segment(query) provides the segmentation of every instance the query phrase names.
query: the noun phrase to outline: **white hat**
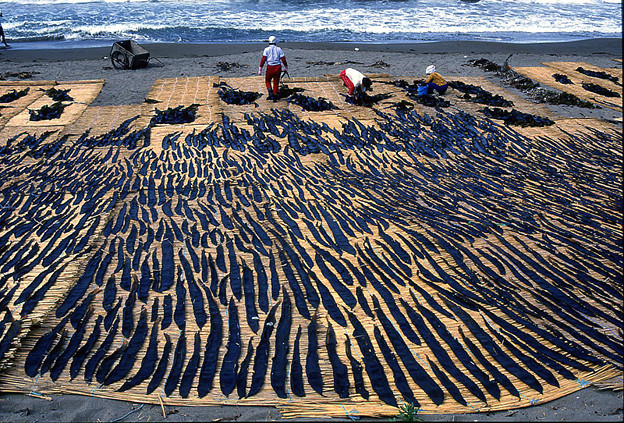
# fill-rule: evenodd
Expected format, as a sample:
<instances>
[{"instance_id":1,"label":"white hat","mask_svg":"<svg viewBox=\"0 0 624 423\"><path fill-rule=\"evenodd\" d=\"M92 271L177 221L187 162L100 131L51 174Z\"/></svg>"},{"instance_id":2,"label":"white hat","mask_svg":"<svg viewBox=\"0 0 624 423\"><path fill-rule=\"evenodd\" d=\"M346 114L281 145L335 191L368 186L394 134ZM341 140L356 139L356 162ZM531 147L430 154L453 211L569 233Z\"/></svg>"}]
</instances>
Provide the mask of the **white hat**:
<instances>
[{"instance_id":1,"label":"white hat","mask_svg":"<svg viewBox=\"0 0 624 423\"><path fill-rule=\"evenodd\" d=\"M435 70L436 70L434 65L431 65L426 68L426 74L430 74L435 72Z\"/></svg>"},{"instance_id":2,"label":"white hat","mask_svg":"<svg viewBox=\"0 0 624 423\"><path fill-rule=\"evenodd\" d=\"M274 36L270 36L268 39L269 44L276 44L276 37Z\"/></svg>"}]
</instances>

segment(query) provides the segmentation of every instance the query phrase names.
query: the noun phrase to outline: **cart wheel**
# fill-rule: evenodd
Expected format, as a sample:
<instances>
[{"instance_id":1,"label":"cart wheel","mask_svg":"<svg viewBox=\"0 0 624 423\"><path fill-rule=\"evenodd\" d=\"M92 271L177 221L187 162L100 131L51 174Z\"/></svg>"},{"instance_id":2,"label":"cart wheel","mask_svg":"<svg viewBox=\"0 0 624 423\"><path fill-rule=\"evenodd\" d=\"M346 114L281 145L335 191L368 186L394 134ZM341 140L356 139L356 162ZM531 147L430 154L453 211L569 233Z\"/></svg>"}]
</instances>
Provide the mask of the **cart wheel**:
<instances>
[{"instance_id":1,"label":"cart wheel","mask_svg":"<svg viewBox=\"0 0 624 423\"><path fill-rule=\"evenodd\" d=\"M112 53L111 58L112 65L117 69L127 69L128 67L128 60L126 56L120 52L116 51Z\"/></svg>"}]
</instances>

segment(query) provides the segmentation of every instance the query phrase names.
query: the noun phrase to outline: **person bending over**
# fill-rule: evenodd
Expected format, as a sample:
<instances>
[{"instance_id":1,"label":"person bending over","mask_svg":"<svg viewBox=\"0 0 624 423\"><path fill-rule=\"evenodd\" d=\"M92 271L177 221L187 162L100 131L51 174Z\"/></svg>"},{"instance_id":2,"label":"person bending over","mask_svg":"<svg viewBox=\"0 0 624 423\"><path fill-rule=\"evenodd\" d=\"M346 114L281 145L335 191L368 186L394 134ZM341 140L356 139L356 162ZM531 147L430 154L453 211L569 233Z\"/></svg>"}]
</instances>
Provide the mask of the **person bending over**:
<instances>
[{"instance_id":1,"label":"person bending over","mask_svg":"<svg viewBox=\"0 0 624 423\"><path fill-rule=\"evenodd\" d=\"M425 85L429 88L427 90L427 94L432 94L435 89L439 94L444 94L448 87L446 80L438 73L437 73L434 65L429 65L426 70L427 78L425 81Z\"/></svg>"},{"instance_id":2,"label":"person bending over","mask_svg":"<svg viewBox=\"0 0 624 423\"><path fill-rule=\"evenodd\" d=\"M367 77L358 71L351 68L347 68L340 73L340 77L348 89L348 95L355 101L359 100L361 94L368 90L372 90L372 81Z\"/></svg>"},{"instance_id":3,"label":"person bending over","mask_svg":"<svg viewBox=\"0 0 624 423\"><path fill-rule=\"evenodd\" d=\"M3 15L1 11L0 12L0 38L6 47L8 47L2 25L3 18L2 20Z\"/></svg>"},{"instance_id":4,"label":"person bending over","mask_svg":"<svg viewBox=\"0 0 624 423\"><path fill-rule=\"evenodd\" d=\"M283 65L286 72L288 71L288 67L284 52L281 48L276 45L277 41L275 36L270 36L268 40L269 46L264 49L259 68L258 75L261 75L263 66L266 62L267 66L265 77L265 82L268 92L268 99L275 101L278 99L278 95L279 81Z\"/></svg>"}]
</instances>

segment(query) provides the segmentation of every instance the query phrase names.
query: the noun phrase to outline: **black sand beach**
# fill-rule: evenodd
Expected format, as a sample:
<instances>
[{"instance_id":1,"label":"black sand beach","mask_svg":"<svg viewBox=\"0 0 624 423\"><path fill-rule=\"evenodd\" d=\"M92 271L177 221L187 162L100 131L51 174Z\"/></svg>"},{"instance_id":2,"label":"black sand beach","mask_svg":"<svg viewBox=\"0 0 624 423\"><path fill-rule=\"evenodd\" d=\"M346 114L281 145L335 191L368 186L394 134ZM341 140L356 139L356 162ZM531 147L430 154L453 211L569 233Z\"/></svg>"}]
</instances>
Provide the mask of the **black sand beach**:
<instances>
[{"instance_id":1,"label":"black sand beach","mask_svg":"<svg viewBox=\"0 0 624 423\"><path fill-rule=\"evenodd\" d=\"M353 67L365 73L384 73L392 76L422 78L427 65L435 64L438 71L445 76L480 76L497 80L494 76L480 69L466 65L469 60L483 57L501 65L508 57L512 66L537 66L546 61L564 61L585 62L606 68L621 68L622 64L612 59L621 57L622 47L621 39L599 39L565 43L521 44L462 42L381 45L375 44L281 43L289 63L289 76L298 77L337 74L346 67ZM143 102L155 80L161 78L219 75L225 77L255 76L263 44L163 44L145 45L152 55L148 68L133 70L117 70L112 67L109 56L110 48L90 48L31 50L15 42L11 49L0 49L0 80L50 80L63 81L101 79L106 81L103 90L92 106L135 104ZM276 408L226 406L204 407L162 407L73 395L56 396L46 400L19 394L0 394L0 421L26 422L45 421L261 421L281 419ZM455 415L449 414L423 414L422 421L623 421L622 391L600 390L590 387L557 400L523 409L492 413ZM561 117L590 117L621 122L621 113L608 108L584 109L568 106L548 106Z\"/></svg>"}]
</instances>

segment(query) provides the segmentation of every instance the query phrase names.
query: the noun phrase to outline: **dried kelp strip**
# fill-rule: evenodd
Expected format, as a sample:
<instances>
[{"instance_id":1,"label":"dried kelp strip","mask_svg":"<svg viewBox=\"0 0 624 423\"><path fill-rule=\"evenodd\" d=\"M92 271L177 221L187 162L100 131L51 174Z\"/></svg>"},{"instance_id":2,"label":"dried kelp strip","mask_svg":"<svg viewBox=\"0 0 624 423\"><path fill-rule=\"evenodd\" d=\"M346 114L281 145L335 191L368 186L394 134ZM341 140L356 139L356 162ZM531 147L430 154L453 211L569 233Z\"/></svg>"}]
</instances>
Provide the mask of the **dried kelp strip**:
<instances>
[{"instance_id":1,"label":"dried kelp strip","mask_svg":"<svg viewBox=\"0 0 624 423\"><path fill-rule=\"evenodd\" d=\"M181 397L186 398L189 396L192 386L194 380L197 374L201 357L200 355L201 339L199 332L195 332L193 353L186 366L180 382L179 391Z\"/></svg>"},{"instance_id":2,"label":"dried kelp strip","mask_svg":"<svg viewBox=\"0 0 624 423\"><path fill-rule=\"evenodd\" d=\"M254 395L259 392L264 383L265 378L268 367L268 363L270 343L270 339L275 323L275 315L277 307L280 303L276 303L267 314L259 343L256 349L251 385L246 397L249 397Z\"/></svg>"},{"instance_id":3,"label":"dried kelp strip","mask_svg":"<svg viewBox=\"0 0 624 423\"><path fill-rule=\"evenodd\" d=\"M275 354L272 359L271 374L271 384L278 397L283 398L287 397L286 391L287 359L289 351L290 332L292 323L292 306L286 289L282 287L282 306L280 318L277 325L275 340Z\"/></svg>"},{"instance_id":4,"label":"dried kelp strip","mask_svg":"<svg viewBox=\"0 0 624 423\"><path fill-rule=\"evenodd\" d=\"M594 83L588 83L582 82L582 88L586 90L606 97L619 98L621 97L620 93L611 90Z\"/></svg>"},{"instance_id":5,"label":"dried kelp strip","mask_svg":"<svg viewBox=\"0 0 624 423\"><path fill-rule=\"evenodd\" d=\"M290 385L292 393L300 397L306 396L304 385L303 374L303 369L301 364L300 341L302 331L299 325L297 332L294 343L293 352L291 363L290 372Z\"/></svg>"},{"instance_id":6,"label":"dried kelp strip","mask_svg":"<svg viewBox=\"0 0 624 423\"><path fill-rule=\"evenodd\" d=\"M157 366L147 387L146 393L151 394L155 389L159 387L166 372L168 366L169 358L171 352L172 344L171 340L168 334L164 332L165 343L161 357Z\"/></svg>"},{"instance_id":7,"label":"dried kelp strip","mask_svg":"<svg viewBox=\"0 0 624 423\"><path fill-rule=\"evenodd\" d=\"M156 367L158 355L158 336L159 338L158 326L159 322L157 318L152 326L149 343L146 353L142 359L140 367L133 377L124 382L118 389L118 391L123 392L145 381L154 371Z\"/></svg>"},{"instance_id":8,"label":"dried kelp strip","mask_svg":"<svg viewBox=\"0 0 624 423\"><path fill-rule=\"evenodd\" d=\"M521 112L514 109L507 111L496 107L491 109L487 107L480 111L490 118L503 120L506 125L514 125L526 127L539 127L552 125L556 123L548 118Z\"/></svg>"},{"instance_id":9,"label":"dried kelp strip","mask_svg":"<svg viewBox=\"0 0 624 423\"><path fill-rule=\"evenodd\" d=\"M228 309L228 342L226 346L226 352L222 361L220 375L220 384L222 393L227 396L233 391L236 386L236 378L238 367L238 360L240 356L241 348L240 325L238 315L238 310L234 299L230 298Z\"/></svg>"},{"instance_id":10,"label":"dried kelp strip","mask_svg":"<svg viewBox=\"0 0 624 423\"><path fill-rule=\"evenodd\" d=\"M14 89L1 96L0 97L0 103L9 103L27 95L30 89L31 88L27 87L25 89L18 91Z\"/></svg>"},{"instance_id":11,"label":"dried kelp strip","mask_svg":"<svg viewBox=\"0 0 624 423\"><path fill-rule=\"evenodd\" d=\"M317 315L315 314L308 326L307 330L308 346L306 358L306 374L308 382L315 391L321 395L323 395L323 379L319 364L318 347L318 342L317 329L318 331Z\"/></svg>"}]
</instances>

